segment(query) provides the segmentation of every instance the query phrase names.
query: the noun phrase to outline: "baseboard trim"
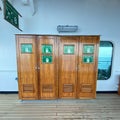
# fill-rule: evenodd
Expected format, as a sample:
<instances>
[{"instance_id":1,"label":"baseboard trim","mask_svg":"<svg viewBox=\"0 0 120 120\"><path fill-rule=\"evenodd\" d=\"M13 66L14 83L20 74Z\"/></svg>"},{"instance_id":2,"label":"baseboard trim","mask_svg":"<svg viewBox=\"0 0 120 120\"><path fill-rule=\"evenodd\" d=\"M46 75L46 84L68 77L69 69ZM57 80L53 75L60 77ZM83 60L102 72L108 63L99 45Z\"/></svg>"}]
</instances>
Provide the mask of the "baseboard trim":
<instances>
[{"instance_id":1,"label":"baseboard trim","mask_svg":"<svg viewBox=\"0 0 120 120\"><path fill-rule=\"evenodd\" d=\"M18 94L18 91L0 91L0 94Z\"/></svg>"},{"instance_id":2,"label":"baseboard trim","mask_svg":"<svg viewBox=\"0 0 120 120\"><path fill-rule=\"evenodd\" d=\"M117 93L117 91L97 91L98 95L100 93Z\"/></svg>"},{"instance_id":3,"label":"baseboard trim","mask_svg":"<svg viewBox=\"0 0 120 120\"><path fill-rule=\"evenodd\" d=\"M18 94L18 91L0 91L0 94ZM95 93L118 93L118 91L98 91Z\"/></svg>"}]
</instances>

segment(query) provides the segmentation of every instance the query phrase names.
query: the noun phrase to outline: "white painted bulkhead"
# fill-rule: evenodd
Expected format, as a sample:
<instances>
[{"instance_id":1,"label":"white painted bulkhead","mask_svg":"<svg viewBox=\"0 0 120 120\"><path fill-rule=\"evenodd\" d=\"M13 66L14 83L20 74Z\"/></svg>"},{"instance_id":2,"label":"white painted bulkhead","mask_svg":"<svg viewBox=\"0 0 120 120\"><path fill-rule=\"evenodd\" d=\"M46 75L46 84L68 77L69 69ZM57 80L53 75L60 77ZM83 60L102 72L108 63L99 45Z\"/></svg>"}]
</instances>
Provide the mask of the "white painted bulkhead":
<instances>
[{"instance_id":1,"label":"white painted bulkhead","mask_svg":"<svg viewBox=\"0 0 120 120\"><path fill-rule=\"evenodd\" d=\"M22 32L17 29L6 21L4 19L3 8L3 4L1 0L0 2L0 6L2 9L2 11L0 11L0 91L18 91L18 86L16 78L17 78L17 74L16 53L16 49L15 34L49 34L58 35L62 34L67 35L101 35L100 39L103 41L110 41L112 42L114 46L113 57L112 68L112 72L111 77L107 80L98 80L97 83L97 91L117 91L118 87L118 77L120 74L120 55L119 51L120 47L120 14L119 16L120 10L120 0L33 0L29 0L29 4L25 5L19 0L13 0L12 2L13 6L17 9L22 16L20 20L20 27L23 31ZM73 33L58 33L56 29L58 25L78 25L79 29L77 32Z\"/></svg>"}]
</instances>

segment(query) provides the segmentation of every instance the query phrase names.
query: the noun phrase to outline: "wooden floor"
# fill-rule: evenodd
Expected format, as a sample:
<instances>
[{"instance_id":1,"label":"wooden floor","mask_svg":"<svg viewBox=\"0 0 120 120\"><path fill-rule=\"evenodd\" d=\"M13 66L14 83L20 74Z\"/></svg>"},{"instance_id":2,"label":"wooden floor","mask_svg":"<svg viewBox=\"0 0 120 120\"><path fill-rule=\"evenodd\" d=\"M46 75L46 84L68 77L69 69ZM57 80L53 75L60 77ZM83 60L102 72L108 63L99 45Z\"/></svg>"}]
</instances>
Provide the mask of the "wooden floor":
<instances>
[{"instance_id":1,"label":"wooden floor","mask_svg":"<svg viewBox=\"0 0 120 120\"><path fill-rule=\"evenodd\" d=\"M7 94L0 94L0 120L81 120L120 120L120 96L119 96L116 94L97 94L97 98L92 100L44 100L28 101L24 101L18 100L18 95L16 94L11 94L13 95Z\"/></svg>"}]
</instances>

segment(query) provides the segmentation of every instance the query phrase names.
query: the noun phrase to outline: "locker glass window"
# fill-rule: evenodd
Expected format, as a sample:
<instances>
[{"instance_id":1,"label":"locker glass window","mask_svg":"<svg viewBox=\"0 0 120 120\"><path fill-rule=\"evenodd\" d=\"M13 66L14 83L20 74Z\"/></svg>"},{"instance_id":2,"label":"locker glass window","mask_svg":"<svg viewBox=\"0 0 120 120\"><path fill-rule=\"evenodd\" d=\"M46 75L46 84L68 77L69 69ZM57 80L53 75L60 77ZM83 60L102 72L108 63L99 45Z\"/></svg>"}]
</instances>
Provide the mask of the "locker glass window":
<instances>
[{"instance_id":1,"label":"locker glass window","mask_svg":"<svg viewBox=\"0 0 120 120\"><path fill-rule=\"evenodd\" d=\"M98 64L98 80L106 80L110 78L111 74L112 63L113 49L113 44L111 42L107 41L101 41L100 44L99 49Z\"/></svg>"}]
</instances>

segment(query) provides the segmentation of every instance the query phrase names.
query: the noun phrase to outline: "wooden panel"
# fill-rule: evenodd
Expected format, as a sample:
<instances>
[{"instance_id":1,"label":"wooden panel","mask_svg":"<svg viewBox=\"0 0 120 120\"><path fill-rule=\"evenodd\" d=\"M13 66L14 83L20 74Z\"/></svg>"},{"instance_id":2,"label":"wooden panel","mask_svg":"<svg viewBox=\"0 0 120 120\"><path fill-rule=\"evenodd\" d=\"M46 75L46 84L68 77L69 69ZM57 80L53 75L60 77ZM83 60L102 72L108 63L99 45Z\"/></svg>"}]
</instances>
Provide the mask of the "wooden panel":
<instances>
[{"instance_id":1,"label":"wooden panel","mask_svg":"<svg viewBox=\"0 0 120 120\"><path fill-rule=\"evenodd\" d=\"M60 98L95 98L96 96L96 86L97 72L98 50L99 40L99 36L79 36L81 37L73 36L43 36L23 35L18 35L16 36L17 40L17 59L18 65L19 91L19 95L20 99L54 99L59 97ZM59 86L58 84L58 78L59 79Z\"/></svg>"},{"instance_id":2,"label":"wooden panel","mask_svg":"<svg viewBox=\"0 0 120 120\"><path fill-rule=\"evenodd\" d=\"M76 98L76 91L77 75L77 62L78 46L78 41L79 37L69 37L71 36L67 37L67 36L65 37L60 37L59 50L59 97L62 98ZM67 49L69 50L66 50Z\"/></svg>"},{"instance_id":3,"label":"wooden panel","mask_svg":"<svg viewBox=\"0 0 120 120\"><path fill-rule=\"evenodd\" d=\"M80 92L85 93L83 92L88 93L92 93L93 89L91 84L82 84L80 87Z\"/></svg>"},{"instance_id":4,"label":"wooden panel","mask_svg":"<svg viewBox=\"0 0 120 120\"><path fill-rule=\"evenodd\" d=\"M119 96L120 94L120 85L119 83L118 94Z\"/></svg>"},{"instance_id":5,"label":"wooden panel","mask_svg":"<svg viewBox=\"0 0 120 120\"><path fill-rule=\"evenodd\" d=\"M0 94L0 120L120 120L120 96L119 96L115 93L103 94L99 93L98 95L97 93L97 98L94 100L89 100L91 101L85 100L76 100L78 99L72 100L59 100L50 101L52 100L42 101L44 100L40 101L18 101L18 97L17 94Z\"/></svg>"},{"instance_id":6,"label":"wooden panel","mask_svg":"<svg viewBox=\"0 0 120 120\"><path fill-rule=\"evenodd\" d=\"M118 90L118 95L120 95L120 77L119 75L119 79Z\"/></svg>"},{"instance_id":7,"label":"wooden panel","mask_svg":"<svg viewBox=\"0 0 120 120\"><path fill-rule=\"evenodd\" d=\"M20 99L38 99L38 85L37 87L38 83L37 72L35 68L36 64L37 66L36 51L36 46L35 42L36 38L35 36L26 36L18 35L16 36L17 40L17 57L18 71L18 75L19 91L19 95Z\"/></svg>"},{"instance_id":8,"label":"wooden panel","mask_svg":"<svg viewBox=\"0 0 120 120\"><path fill-rule=\"evenodd\" d=\"M23 84L23 92L34 92L34 88L33 84Z\"/></svg>"},{"instance_id":9,"label":"wooden panel","mask_svg":"<svg viewBox=\"0 0 120 120\"><path fill-rule=\"evenodd\" d=\"M96 87L97 73L97 69L98 53L99 37L100 36L82 36L80 37L79 48L79 61L78 68L79 66L78 71L78 81L77 94L79 98L95 98L96 96ZM91 53L89 49L87 53L85 49L84 51L84 46L95 46L90 48L94 49L93 50L93 52L91 49ZM92 56L92 58L91 62L89 59L87 62L84 58L85 55L87 60L87 56L90 60L91 58L88 56Z\"/></svg>"},{"instance_id":10,"label":"wooden panel","mask_svg":"<svg viewBox=\"0 0 120 120\"><path fill-rule=\"evenodd\" d=\"M38 39L38 57L39 55L38 62L38 66L40 67L39 74L40 81L39 84L40 88L39 86L39 98L42 99L53 99L57 98L58 94L58 87L57 89L58 81L58 74L57 63L58 65L57 61L58 49L56 45L57 44L56 37L48 36L39 36ZM46 47L46 48L43 47L47 46Z\"/></svg>"},{"instance_id":11,"label":"wooden panel","mask_svg":"<svg viewBox=\"0 0 120 120\"><path fill-rule=\"evenodd\" d=\"M74 92L74 85L70 84L64 84L63 89L64 94L65 93L69 93Z\"/></svg>"},{"instance_id":12,"label":"wooden panel","mask_svg":"<svg viewBox=\"0 0 120 120\"><path fill-rule=\"evenodd\" d=\"M53 92L53 85L49 84L51 85L49 85L45 84L47 85L42 85L42 92Z\"/></svg>"}]
</instances>

